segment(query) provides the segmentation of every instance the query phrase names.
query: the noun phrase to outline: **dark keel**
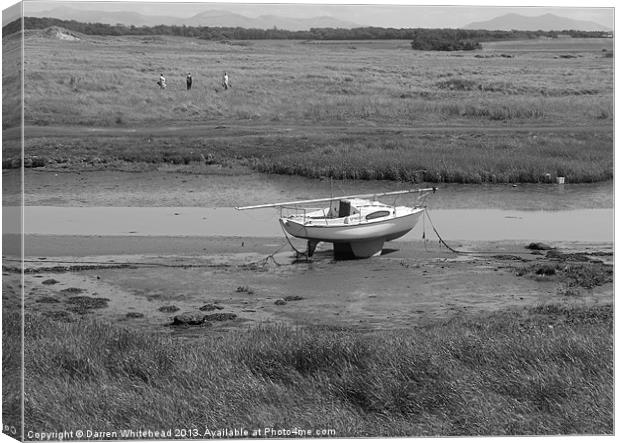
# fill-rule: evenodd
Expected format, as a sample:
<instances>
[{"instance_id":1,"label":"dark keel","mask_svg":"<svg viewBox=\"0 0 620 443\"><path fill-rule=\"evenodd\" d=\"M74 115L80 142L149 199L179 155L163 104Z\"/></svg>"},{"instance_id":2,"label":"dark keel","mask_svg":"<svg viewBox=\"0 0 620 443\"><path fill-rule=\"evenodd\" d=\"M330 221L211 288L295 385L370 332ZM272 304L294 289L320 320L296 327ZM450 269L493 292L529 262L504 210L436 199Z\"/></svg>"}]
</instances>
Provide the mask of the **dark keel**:
<instances>
[{"instance_id":1,"label":"dark keel","mask_svg":"<svg viewBox=\"0 0 620 443\"><path fill-rule=\"evenodd\" d=\"M356 257L352 249L351 244L347 243L334 243L333 245L334 255L334 259L339 260L347 260L356 259L360 257Z\"/></svg>"},{"instance_id":2,"label":"dark keel","mask_svg":"<svg viewBox=\"0 0 620 443\"><path fill-rule=\"evenodd\" d=\"M384 240L382 239L369 241L348 243L333 243L334 259L339 260L346 260L368 258L380 254L383 248ZM307 246L307 253L309 258L312 257L319 242L315 241L309 240Z\"/></svg>"}]
</instances>

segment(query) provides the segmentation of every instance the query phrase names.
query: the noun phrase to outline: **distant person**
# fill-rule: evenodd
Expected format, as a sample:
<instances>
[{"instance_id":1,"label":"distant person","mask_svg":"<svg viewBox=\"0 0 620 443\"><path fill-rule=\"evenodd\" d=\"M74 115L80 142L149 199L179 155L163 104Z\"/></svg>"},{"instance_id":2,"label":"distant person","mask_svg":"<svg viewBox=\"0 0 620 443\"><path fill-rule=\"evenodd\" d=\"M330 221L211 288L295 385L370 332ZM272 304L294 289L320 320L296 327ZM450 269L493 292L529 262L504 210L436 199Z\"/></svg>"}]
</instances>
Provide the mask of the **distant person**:
<instances>
[{"instance_id":1,"label":"distant person","mask_svg":"<svg viewBox=\"0 0 620 443\"><path fill-rule=\"evenodd\" d=\"M161 89L165 89L166 87L166 80L163 74L164 73L160 74L160 78L158 82L157 83L160 87Z\"/></svg>"},{"instance_id":2,"label":"distant person","mask_svg":"<svg viewBox=\"0 0 620 443\"><path fill-rule=\"evenodd\" d=\"M222 85L226 90L230 88L228 87L231 87L229 80L228 74L225 71L223 77L223 81Z\"/></svg>"},{"instance_id":3,"label":"distant person","mask_svg":"<svg viewBox=\"0 0 620 443\"><path fill-rule=\"evenodd\" d=\"M191 73L188 73L186 79L187 89L188 91L191 90L192 84L192 80Z\"/></svg>"}]
</instances>

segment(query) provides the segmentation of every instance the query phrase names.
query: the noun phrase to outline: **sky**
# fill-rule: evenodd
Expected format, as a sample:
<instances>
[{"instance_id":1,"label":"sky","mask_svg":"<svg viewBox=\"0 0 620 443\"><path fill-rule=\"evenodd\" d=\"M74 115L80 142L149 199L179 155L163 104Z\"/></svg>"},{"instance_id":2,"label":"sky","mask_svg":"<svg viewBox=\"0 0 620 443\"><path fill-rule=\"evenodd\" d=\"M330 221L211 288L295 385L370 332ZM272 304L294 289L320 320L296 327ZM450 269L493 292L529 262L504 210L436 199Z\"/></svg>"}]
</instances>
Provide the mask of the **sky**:
<instances>
[{"instance_id":1,"label":"sky","mask_svg":"<svg viewBox=\"0 0 620 443\"><path fill-rule=\"evenodd\" d=\"M242 2L227 0L226 2L166 1L76 1L24 0L25 16L29 12L46 11L61 6L79 9L138 12L145 15L162 15L180 17L189 17L205 10L213 9L226 10L250 17L256 17L260 15L276 15L299 18L330 16L366 26L395 27L463 27L471 22L486 20L509 13L534 16L550 13L574 19L592 21L614 29L613 0L596 0L585 2L542 0L544 1L513 1L508 4L519 7L500 6L507 2L477 0L474 7L472 1L452 0L442 2L417 0L391 0L387 1L357 0L315 0L311 3L298 0L281 1L273 0L267 5L265 1L247 0ZM10 22L15 14L3 14L3 24ZM0 0L4 9L16 2L11 0Z\"/></svg>"}]
</instances>

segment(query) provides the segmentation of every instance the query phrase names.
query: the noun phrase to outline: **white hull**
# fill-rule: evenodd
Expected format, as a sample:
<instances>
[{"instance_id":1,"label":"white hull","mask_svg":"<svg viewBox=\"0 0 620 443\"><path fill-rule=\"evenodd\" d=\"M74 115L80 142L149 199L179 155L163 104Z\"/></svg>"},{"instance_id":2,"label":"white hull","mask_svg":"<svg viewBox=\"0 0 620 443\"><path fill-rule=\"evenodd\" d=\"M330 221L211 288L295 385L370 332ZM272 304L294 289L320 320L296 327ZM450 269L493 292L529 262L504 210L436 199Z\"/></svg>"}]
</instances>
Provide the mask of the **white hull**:
<instances>
[{"instance_id":1,"label":"white hull","mask_svg":"<svg viewBox=\"0 0 620 443\"><path fill-rule=\"evenodd\" d=\"M354 241L381 239L388 241L401 237L414 228L424 209L420 208L409 214L388 219L357 224L347 225L343 224L333 225L320 225L319 222L311 226L292 220L285 218L281 218L280 221L287 233L295 237L300 238L317 241L330 242L341 242L346 243Z\"/></svg>"},{"instance_id":2,"label":"white hull","mask_svg":"<svg viewBox=\"0 0 620 443\"><path fill-rule=\"evenodd\" d=\"M334 243L336 251L343 250L341 245L346 245L351 249L349 253L358 258L370 257L381 252L384 242L393 240L403 236L414 228L423 213L424 208L416 208L401 216L394 216L351 224L344 223L342 219L333 222L330 220L321 226L321 220L313 221L309 224L300 220L299 221L289 218L280 218L280 222L285 231L292 236L316 243L321 242Z\"/></svg>"}]
</instances>

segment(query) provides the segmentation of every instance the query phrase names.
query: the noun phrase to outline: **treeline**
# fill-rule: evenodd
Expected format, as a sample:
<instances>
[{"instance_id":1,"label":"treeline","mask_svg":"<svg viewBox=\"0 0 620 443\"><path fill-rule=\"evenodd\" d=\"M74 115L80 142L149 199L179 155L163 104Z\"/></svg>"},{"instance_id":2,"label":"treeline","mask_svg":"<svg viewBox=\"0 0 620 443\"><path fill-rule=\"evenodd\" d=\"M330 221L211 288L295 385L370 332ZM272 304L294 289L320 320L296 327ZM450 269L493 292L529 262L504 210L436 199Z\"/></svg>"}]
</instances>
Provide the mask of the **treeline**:
<instances>
[{"instance_id":1,"label":"treeline","mask_svg":"<svg viewBox=\"0 0 620 443\"><path fill-rule=\"evenodd\" d=\"M235 27L182 26L173 25L139 26L114 25L98 23L88 23L50 18L24 17L24 26L26 30L41 29L56 26L87 35L109 35L113 36L130 35L143 36L160 35L179 36L213 40L253 40L276 39L309 40L411 40L413 49L432 50L458 50L478 48L480 43L486 41L531 39L541 37L557 38L560 34L573 37L590 38L604 37L609 33L570 30L558 31L497 31L450 29L432 29L363 27L350 29L336 28L315 28L305 31L291 31L274 28L270 29L250 29ZM20 30L20 21L16 20L3 27L3 37Z\"/></svg>"},{"instance_id":2,"label":"treeline","mask_svg":"<svg viewBox=\"0 0 620 443\"><path fill-rule=\"evenodd\" d=\"M481 48L480 42L485 41L511 39L523 39L536 38L527 34L517 36L515 31L510 32L498 31L478 31L455 29L414 29L411 43L412 49L419 50L451 51L460 50L473 50Z\"/></svg>"},{"instance_id":3,"label":"treeline","mask_svg":"<svg viewBox=\"0 0 620 443\"><path fill-rule=\"evenodd\" d=\"M473 50L481 48L480 42L501 41L508 41L534 39L542 37L551 38L557 38L561 35L576 38L600 38L608 36L607 32L580 31L576 30L550 31L520 31L516 30L506 31L476 30L454 29L425 29L419 28L410 30L413 34L411 38L411 45L413 49L420 50L452 51L459 50Z\"/></svg>"}]
</instances>

